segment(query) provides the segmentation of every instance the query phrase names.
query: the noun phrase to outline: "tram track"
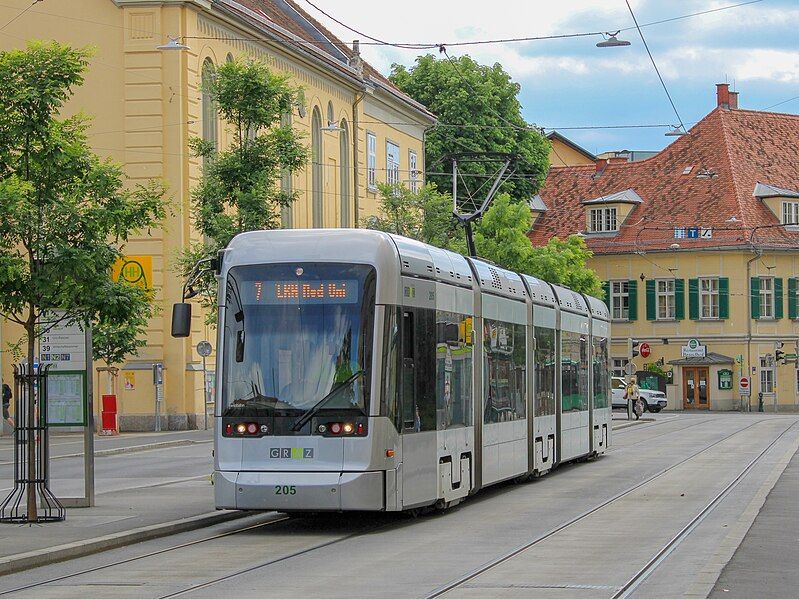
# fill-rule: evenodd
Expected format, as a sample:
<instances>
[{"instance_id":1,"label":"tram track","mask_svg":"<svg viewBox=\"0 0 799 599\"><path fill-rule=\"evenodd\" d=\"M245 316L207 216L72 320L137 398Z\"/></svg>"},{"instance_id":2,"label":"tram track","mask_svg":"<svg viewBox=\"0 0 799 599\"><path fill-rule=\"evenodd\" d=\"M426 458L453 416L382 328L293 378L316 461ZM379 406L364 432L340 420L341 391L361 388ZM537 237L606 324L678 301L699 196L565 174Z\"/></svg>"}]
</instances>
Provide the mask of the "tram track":
<instances>
[{"instance_id":1,"label":"tram track","mask_svg":"<svg viewBox=\"0 0 799 599\"><path fill-rule=\"evenodd\" d=\"M718 445L768 420L758 420L719 439L675 463L618 493L585 511L514 549L438 587L428 594L424 595L425 599L431 599L440 597L504 563L594 514L658 479L680 466L699 456ZM613 599L628 597L682 541L745 476L764 455L791 429L797 424L799 420L793 420L789 426L784 430L764 449L695 517L629 580L613 595Z\"/></svg>"},{"instance_id":2,"label":"tram track","mask_svg":"<svg viewBox=\"0 0 799 599\"><path fill-rule=\"evenodd\" d=\"M425 597L438 597L464 584L491 569L549 538L657 479L679 466L733 437L769 420L758 420L715 441L676 463L663 469L586 511L517 548L438 588ZM287 561L386 528L398 525L404 521L393 520L374 526L369 526L362 530L338 536L306 547L302 547L285 555L273 557L269 559L163 595L158 595L159 599L184 596L279 563ZM268 527L287 521L289 517L276 514L269 521L251 524L232 530L138 555L40 581L23 585L0 592L0 596L37 588L152 557L182 550L193 546L242 533ZM795 419L756 459L760 458L799 421ZM652 573L640 571L636 580L642 582ZM713 420L694 423L679 430L703 424L707 424ZM656 436L665 436L676 431L668 431ZM745 472L737 478L743 478ZM630 584L637 584L631 579Z\"/></svg>"},{"instance_id":3,"label":"tram track","mask_svg":"<svg viewBox=\"0 0 799 599\"><path fill-rule=\"evenodd\" d=\"M164 554L242 533L264 528L289 520L289 516L277 514L267 521L248 525L221 533L171 546L139 555L119 560L44 580L30 583L10 589L0 590L0 596L6 595L45 586L80 576L97 572L152 557Z\"/></svg>"}]
</instances>

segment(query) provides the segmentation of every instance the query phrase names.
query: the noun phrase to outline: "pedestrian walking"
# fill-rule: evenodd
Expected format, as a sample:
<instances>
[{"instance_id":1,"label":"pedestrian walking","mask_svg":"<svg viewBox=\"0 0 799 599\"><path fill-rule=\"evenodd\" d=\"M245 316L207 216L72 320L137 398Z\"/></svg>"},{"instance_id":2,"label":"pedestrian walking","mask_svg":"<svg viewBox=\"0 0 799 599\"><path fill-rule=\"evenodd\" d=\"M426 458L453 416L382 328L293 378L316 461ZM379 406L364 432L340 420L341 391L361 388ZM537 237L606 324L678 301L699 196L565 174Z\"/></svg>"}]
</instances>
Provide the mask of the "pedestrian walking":
<instances>
[{"instance_id":1,"label":"pedestrian walking","mask_svg":"<svg viewBox=\"0 0 799 599\"><path fill-rule=\"evenodd\" d=\"M6 383L2 383L2 416L5 421L8 422L12 429L15 428L15 422L11 417L9 412L11 400L12 400L13 396L10 386Z\"/></svg>"},{"instance_id":2,"label":"pedestrian walking","mask_svg":"<svg viewBox=\"0 0 799 599\"><path fill-rule=\"evenodd\" d=\"M637 383L636 377L631 377L627 385L624 396L626 400L632 402L633 413L635 414L636 420L640 419L643 412L643 404L640 398L640 389Z\"/></svg>"}]
</instances>

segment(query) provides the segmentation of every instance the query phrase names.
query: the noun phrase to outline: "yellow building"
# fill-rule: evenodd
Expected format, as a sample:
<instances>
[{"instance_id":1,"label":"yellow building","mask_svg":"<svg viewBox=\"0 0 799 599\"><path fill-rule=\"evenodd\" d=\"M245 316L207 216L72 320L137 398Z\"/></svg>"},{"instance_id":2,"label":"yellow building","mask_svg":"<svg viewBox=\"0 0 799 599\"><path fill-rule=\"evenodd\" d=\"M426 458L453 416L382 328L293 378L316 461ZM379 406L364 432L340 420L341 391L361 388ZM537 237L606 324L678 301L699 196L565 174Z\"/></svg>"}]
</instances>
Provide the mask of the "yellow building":
<instances>
[{"instance_id":1,"label":"yellow building","mask_svg":"<svg viewBox=\"0 0 799 599\"><path fill-rule=\"evenodd\" d=\"M649 346L634 361L636 372L655 364L672 375L666 387L670 409L757 409L760 396L766 411L799 411L799 372L795 358L799 336L799 163L795 160L799 144L799 116L738 109L737 95L724 84L718 85L716 108L682 137L652 158L632 163L623 158L599 159L594 165L552 168L542 191L531 238L534 244L543 244L553 235L582 234L595 255L590 264L604 281L613 320L611 354L616 375L623 376L629 358L628 339L636 339ZM778 350L789 355L787 360L779 360Z\"/></svg>"},{"instance_id":2,"label":"yellow building","mask_svg":"<svg viewBox=\"0 0 799 599\"><path fill-rule=\"evenodd\" d=\"M287 119L306 137L312 157L306 170L282 182L299 193L299 200L282 215L285 227L352 227L377 211L377 182L403 182L412 187L421 184L424 167L424 131L435 123L435 116L401 92L360 58L357 43L349 48L290 0L72 0L34 4L27 0L8 0L0 9L0 22L15 21L0 33L0 48L22 48L28 39L52 39L78 47L90 45L95 48L84 83L66 109L70 112L84 111L95 118L90 135L95 151L121 162L132 183L161 178L168 184L173 213L161 229L130 240L124 253L153 265L147 274L163 312L150 323L147 346L124 366L118 390L121 429L126 430L151 430L155 424L152 364L163 363L165 383L162 428L179 429L201 425L204 411L203 384L196 344L215 335L196 314L194 332L190 339L172 339L169 334L171 304L180 301L182 282L175 270L176 254L199 236L192 226L190 193L201 177L201 163L191 155L187 141L198 135L225 145L228 135L201 86L205 68L239 55L263 59L273 70L290 74L293 83L304 88L304 100ZM7 323L0 327L0 342L16 339L20 333ZM171 36L189 47L183 50L158 50ZM2 355L3 379L10 379L11 359Z\"/></svg>"},{"instance_id":3,"label":"yellow building","mask_svg":"<svg viewBox=\"0 0 799 599\"><path fill-rule=\"evenodd\" d=\"M592 165L596 162L597 157L574 142L556 131L553 131L546 135L551 145L549 159L551 166L567 166Z\"/></svg>"}]
</instances>

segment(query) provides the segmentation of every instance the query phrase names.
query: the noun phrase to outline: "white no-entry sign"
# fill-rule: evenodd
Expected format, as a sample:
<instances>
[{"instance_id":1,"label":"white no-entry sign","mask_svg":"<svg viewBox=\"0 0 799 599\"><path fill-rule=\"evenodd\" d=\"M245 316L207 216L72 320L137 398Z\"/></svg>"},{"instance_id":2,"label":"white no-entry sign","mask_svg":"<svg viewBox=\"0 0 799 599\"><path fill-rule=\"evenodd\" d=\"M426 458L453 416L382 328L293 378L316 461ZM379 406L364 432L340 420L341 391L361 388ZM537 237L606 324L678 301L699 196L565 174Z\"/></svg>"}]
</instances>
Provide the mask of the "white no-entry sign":
<instances>
[{"instance_id":1,"label":"white no-entry sign","mask_svg":"<svg viewBox=\"0 0 799 599\"><path fill-rule=\"evenodd\" d=\"M741 396L746 396L750 395L750 381L748 377L741 377L739 381L739 392Z\"/></svg>"}]
</instances>

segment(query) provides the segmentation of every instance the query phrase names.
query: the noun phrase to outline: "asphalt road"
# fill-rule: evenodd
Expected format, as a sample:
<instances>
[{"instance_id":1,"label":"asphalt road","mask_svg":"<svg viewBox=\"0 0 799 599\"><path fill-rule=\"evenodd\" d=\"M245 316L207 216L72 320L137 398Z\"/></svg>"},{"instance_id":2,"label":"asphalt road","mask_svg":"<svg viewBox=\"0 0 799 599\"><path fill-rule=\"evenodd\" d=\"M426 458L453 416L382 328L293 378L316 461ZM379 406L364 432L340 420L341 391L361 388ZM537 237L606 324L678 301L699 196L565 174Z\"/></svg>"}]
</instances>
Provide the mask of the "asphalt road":
<instances>
[{"instance_id":1,"label":"asphalt road","mask_svg":"<svg viewBox=\"0 0 799 599\"><path fill-rule=\"evenodd\" d=\"M424 597L447 589L446 597L612 597L628 586L632 597L705 596L737 545L729 540L742 537L754 517L750 508L770 489L799 446L799 416L712 414L659 414L655 420L615 432L610 454L593 462L566 466L532 483L493 486L450 511L415 519L400 514L336 514L288 519L276 515L272 522L221 537L216 529L145 543L0 579L0 592L28 584L36 585L12 597L217 597L223 594L238 597ZM159 476L186 469L190 457L172 453ZM130 467L140 471L142 454L131 457Z\"/></svg>"}]
</instances>

